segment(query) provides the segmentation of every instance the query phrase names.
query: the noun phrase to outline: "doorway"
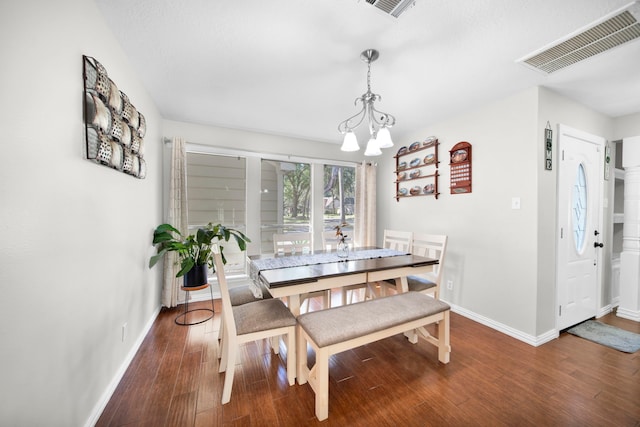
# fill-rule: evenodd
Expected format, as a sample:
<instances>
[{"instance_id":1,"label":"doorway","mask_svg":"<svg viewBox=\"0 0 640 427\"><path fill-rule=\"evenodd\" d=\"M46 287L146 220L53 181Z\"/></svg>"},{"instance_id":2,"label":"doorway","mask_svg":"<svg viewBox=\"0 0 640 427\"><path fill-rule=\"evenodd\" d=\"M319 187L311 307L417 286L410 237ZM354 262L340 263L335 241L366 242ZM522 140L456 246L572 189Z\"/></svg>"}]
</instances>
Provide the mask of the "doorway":
<instances>
[{"instance_id":1,"label":"doorway","mask_svg":"<svg viewBox=\"0 0 640 427\"><path fill-rule=\"evenodd\" d=\"M601 266L603 244L602 240L603 220L602 215L603 201L603 170L605 139L559 124L558 144L559 148L557 259L557 274L556 283L558 308L557 315L557 330L562 330L595 316L599 305L599 297L602 284Z\"/></svg>"}]
</instances>

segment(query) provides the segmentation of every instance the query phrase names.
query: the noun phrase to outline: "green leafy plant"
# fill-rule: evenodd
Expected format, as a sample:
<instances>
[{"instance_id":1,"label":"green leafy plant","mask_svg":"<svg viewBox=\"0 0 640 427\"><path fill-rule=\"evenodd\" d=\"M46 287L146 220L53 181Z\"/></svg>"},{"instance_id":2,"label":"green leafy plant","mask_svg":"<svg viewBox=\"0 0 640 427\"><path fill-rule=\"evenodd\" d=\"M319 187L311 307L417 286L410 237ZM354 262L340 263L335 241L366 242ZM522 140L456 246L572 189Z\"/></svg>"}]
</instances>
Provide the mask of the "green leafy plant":
<instances>
[{"instance_id":1,"label":"green leafy plant","mask_svg":"<svg viewBox=\"0 0 640 427\"><path fill-rule=\"evenodd\" d=\"M177 252L181 268L175 277L181 277L191 270L194 266L207 264L215 273L215 268L213 260L212 245L222 241L228 241L233 237L242 251L246 250L246 243L252 241L240 231L218 224L214 225L210 223L197 231L195 235L191 234L185 237L173 226L165 223L158 226L154 231L153 242L157 249L156 255L152 256L149 261L149 268L153 267L168 252ZM220 251L224 263L226 263L222 245L220 244Z\"/></svg>"}]
</instances>

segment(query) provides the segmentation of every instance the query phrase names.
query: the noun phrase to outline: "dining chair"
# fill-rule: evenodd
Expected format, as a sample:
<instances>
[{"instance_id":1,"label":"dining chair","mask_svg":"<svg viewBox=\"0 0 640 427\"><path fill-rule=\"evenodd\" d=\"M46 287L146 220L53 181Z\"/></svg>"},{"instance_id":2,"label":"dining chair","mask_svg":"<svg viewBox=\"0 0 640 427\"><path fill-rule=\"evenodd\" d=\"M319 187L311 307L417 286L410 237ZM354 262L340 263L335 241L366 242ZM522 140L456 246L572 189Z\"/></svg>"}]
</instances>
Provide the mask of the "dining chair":
<instances>
[{"instance_id":1,"label":"dining chair","mask_svg":"<svg viewBox=\"0 0 640 427\"><path fill-rule=\"evenodd\" d=\"M366 299L368 294L367 292L368 288L366 283L359 284L346 286L340 288L341 296L341 304L343 305L347 304L347 299L349 303L353 303L353 297L356 291L365 290L364 297L363 299ZM323 250L332 251L336 251L337 249L338 239L334 230L327 231L323 231L322 236L322 246Z\"/></svg>"},{"instance_id":2,"label":"dining chair","mask_svg":"<svg viewBox=\"0 0 640 427\"><path fill-rule=\"evenodd\" d=\"M338 240L336 235L336 231L332 230L322 231L322 250L331 251L336 251L337 247Z\"/></svg>"},{"instance_id":3,"label":"dining chair","mask_svg":"<svg viewBox=\"0 0 640 427\"><path fill-rule=\"evenodd\" d=\"M404 252L411 253L412 245L412 241L413 233L410 231L402 231L385 229L383 237L383 247L387 249L391 249Z\"/></svg>"},{"instance_id":4,"label":"dining chair","mask_svg":"<svg viewBox=\"0 0 640 427\"><path fill-rule=\"evenodd\" d=\"M225 404L230 401L237 358L241 344L273 337L286 336L286 350L287 378L290 385L294 385L296 376L295 349L295 338L296 318L289 310L281 300L272 298L248 303L236 306L231 306L231 299L221 256L217 246L213 248L215 268L222 300L222 315L224 319L224 327L219 372L225 372L221 403ZM273 346L274 353L279 354L279 346Z\"/></svg>"},{"instance_id":5,"label":"dining chair","mask_svg":"<svg viewBox=\"0 0 640 427\"><path fill-rule=\"evenodd\" d=\"M289 233L273 233L274 255L285 254L299 254L310 253L312 250L312 234L309 232L293 232ZM330 289L325 291L318 291L300 295L301 305L306 301L308 310L309 298L322 297L322 308L330 308L331 294Z\"/></svg>"},{"instance_id":6,"label":"dining chair","mask_svg":"<svg viewBox=\"0 0 640 427\"><path fill-rule=\"evenodd\" d=\"M274 253L277 254L301 254L305 252L310 252L312 248L311 243L312 241L311 232L292 232L290 233L277 233L273 234Z\"/></svg>"},{"instance_id":7,"label":"dining chair","mask_svg":"<svg viewBox=\"0 0 640 427\"><path fill-rule=\"evenodd\" d=\"M247 284L245 285L229 288L229 293L231 305L233 307L249 303L272 298L265 286L261 285L262 297L257 297L255 296L251 286ZM224 319L224 315L221 318L218 335L218 340L221 341L223 337Z\"/></svg>"},{"instance_id":8,"label":"dining chair","mask_svg":"<svg viewBox=\"0 0 640 427\"><path fill-rule=\"evenodd\" d=\"M390 249L402 252L411 253L411 247L413 235L413 232L409 231L405 231L386 229L385 228L383 236L383 248ZM386 292L389 287L386 282L377 282L368 284L371 293L375 296L382 296L386 295Z\"/></svg>"},{"instance_id":9,"label":"dining chair","mask_svg":"<svg viewBox=\"0 0 640 427\"><path fill-rule=\"evenodd\" d=\"M413 233L412 244L412 254L425 257L438 259L439 263L434 266L434 271L418 275L413 275L407 276L408 290L419 292L433 296L435 299L439 299L441 281L444 269L444 263L447 246L448 235L437 235L422 233ZM385 281L384 286L395 289L395 281Z\"/></svg>"}]
</instances>

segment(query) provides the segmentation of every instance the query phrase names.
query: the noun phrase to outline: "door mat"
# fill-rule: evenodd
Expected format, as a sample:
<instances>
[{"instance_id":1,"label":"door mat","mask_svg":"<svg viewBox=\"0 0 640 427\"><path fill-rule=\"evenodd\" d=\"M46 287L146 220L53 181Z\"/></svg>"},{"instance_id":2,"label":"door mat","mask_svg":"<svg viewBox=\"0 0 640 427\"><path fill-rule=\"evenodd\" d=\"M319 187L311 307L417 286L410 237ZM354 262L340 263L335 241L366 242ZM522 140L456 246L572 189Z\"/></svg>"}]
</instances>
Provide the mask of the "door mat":
<instances>
[{"instance_id":1,"label":"door mat","mask_svg":"<svg viewBox=\"0 0 640 427\"><path fill-rule=\"evenodd\" d=\"M589 320L570 328L567 332L571 334L626 353L634 353L640 349L640 334L631 332L593 320Z\"/></svg>"}]
</instances>

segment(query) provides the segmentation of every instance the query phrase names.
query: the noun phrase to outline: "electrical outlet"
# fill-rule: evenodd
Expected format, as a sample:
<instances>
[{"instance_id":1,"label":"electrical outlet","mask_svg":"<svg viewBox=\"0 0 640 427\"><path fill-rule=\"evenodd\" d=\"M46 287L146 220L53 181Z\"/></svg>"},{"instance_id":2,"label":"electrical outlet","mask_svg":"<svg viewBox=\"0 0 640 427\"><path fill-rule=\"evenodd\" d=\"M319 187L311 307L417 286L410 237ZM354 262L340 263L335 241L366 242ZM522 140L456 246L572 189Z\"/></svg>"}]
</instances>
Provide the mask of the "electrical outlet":
<instances>
[{"instance_id":1,"label":"electrical outlet","mask_svg":"<svg viewBox=\"0 0 640 427\"><path fill-rule=\"evenodd\" d=\"M453 282L452 280L448 280L447 283L447 288L448 290L452 290L453 288Z\"/></svg>"},{"instance_id":2,"label":"electrical outlet","mask_svg":"<svg viewBox=\"0 0 640 427\"><path fill-rule=\"evenodd\" d=\"M122 337L121 335L122 342L124 342L126 338L127 334L127 323L124 323L122 326Z\"/></svg>"}]
</instances>

